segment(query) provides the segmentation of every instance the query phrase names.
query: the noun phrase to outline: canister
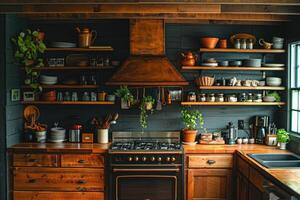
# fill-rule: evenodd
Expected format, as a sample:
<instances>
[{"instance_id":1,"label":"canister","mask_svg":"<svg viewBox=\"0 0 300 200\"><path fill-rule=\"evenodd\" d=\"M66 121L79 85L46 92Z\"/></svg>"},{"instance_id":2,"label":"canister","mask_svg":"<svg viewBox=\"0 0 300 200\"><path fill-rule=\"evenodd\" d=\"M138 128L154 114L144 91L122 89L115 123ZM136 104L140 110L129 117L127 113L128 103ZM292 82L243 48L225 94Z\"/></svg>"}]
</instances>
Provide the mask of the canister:
<instances>
[{"instance_id":1,"label":"canister","mask_svg":"<svg viewBox=\"0 0 300 200\"><path fill-rule=\"evenodd\" d=\"M68 139L69 137L69 142L73 142L78 143L80 142L81 134L82 126L83 125L75 124L69 129Z\"/></svg>"},{"instance_id":2,"label":"canister","mask_svg":"<svg viewBox=\"0 0 300 200\"><path fill-rule=\"evenodd\" d=\"M109 141L108 129L97 129L97 142L100 143L108 143Z\"/></svg>"}]
</instances>

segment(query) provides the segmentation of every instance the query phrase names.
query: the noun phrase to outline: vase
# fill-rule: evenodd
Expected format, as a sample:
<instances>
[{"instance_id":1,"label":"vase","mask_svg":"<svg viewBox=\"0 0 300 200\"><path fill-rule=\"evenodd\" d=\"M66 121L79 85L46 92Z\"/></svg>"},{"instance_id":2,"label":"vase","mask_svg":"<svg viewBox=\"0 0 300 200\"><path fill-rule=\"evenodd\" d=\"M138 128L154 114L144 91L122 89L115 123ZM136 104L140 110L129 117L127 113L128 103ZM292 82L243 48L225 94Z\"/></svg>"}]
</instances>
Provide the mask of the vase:
<instances>
[{"instance_id":1,"label":"vase","mask_svg":"<svg viewBox=\"0 0 300 200\"><path fill-rule=\"evenodd\" d=\"M109 142L109 138L108 129L97 129L97 142L100 143L107 143Z\"/></svg>"},{"instance_id":2,"label":"vase","mask_svg":"<svg viewBox=\"0 0 300 200\"><path fill-rule=\"evenodd\" d=\"M121 109L129 109L130 107L129 103L127 102L129 101L124 100L126 99L121 98Z\"/></svg>"},{"instance_id":3,"label":"vase","mask_svg":"<svg viewBox=\"0 0 300 200\"><path fill-rule=\"evenodd\" d=\"M280 142L279 147L279 149L284 150L286 150L286 144L288 143Z\"/></svg>"},{"instance_id":4,"label":"vase","mask_svg":"<svg viewBox=\"0 0 300 200\"><path fill-rule=\"evenodd\" d=\"M189 143L194 143L196 138L197 132L197 130L183 130L183 136L184 134L183 140L184 142Z\"/></svg>"}]
</instances>

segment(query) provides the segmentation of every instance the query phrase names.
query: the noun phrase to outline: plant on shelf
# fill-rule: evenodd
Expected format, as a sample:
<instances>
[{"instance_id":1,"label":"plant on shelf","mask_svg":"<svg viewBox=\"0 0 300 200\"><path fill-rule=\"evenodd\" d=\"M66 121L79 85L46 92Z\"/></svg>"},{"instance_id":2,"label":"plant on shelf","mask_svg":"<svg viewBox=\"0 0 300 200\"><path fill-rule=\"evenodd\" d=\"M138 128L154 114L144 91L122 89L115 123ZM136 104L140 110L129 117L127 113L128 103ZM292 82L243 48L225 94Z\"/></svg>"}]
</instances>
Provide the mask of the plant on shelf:
<instances>
[{"instance_id":1,"label":"plant on shelf","mask_svg":"<svg viewBox=\"0 0 300 200\"><path fill-rule=\"evenodd\" d=\"M182 120L184 124L183 134L184 136L183 138L184 142L191 143L195 142L196 137L197 133L197 126L202 129L203 127L204 121L203 116L201 112L197 110L191 110L185 109L181 111L181 114Z\"/></svg>"},{"instance_id":2,"label":"plant on shelf","mask_svg":"<svg viewBox=\"0 0 300 200\"><path fill-rule=\"evenodd\" d=\"M133 96L131 92L130 91L127 86L120 86L120 87L117 91L116 89L115 95L121 98L121 108L124 109L129 109L133 102Z\"/></svg>"},{"instance_id":3,"label":"plant on shelf","mask_svg":"<svg viewBox=\"0 0 300 200\"><path fill-rule=\"evenodd\" d=\"M280 147L280 149L284 149L282 150L286 149L286 144L289 142L290 138L288 132L284 129L278 129L277 132L277 142L279 143Z\"/></svg>"},{"instance_id":4,"label":"plant on shelf","mask_svg":"<svg viewBox=\"0 0 300 200\"><path fill-rule=\"evenodd\" d=\"M11 39L13 44L15 45L15 51L14 56L15 58L21 66L26 68L25 69L26 75L25 84L30 85L33 90L36 91L42 90L38 83L38 81L39 73L33 70L34 68L43 66L43 54L46 48L39 31L32 31L28 29L27 28L26 32L20 32L19 35L14 38Z\"/></svg>"},{"instance_id":5,"label":"plant on shelf","mask_svg":"<svg viewBox=\"0 0 300 200\"><path fill-rule=\"evenodd\" d=\"M272 92L267 92L266 96L269 96L274 98L275 100L275 102L280 102L281 100L281 98L278 92L274 91Z\"/></svg>"},{"instance_id":6,"label":"plant on shelf","mask_svg":"<svg viewBox=\"0 0 300 200\"><path fill-rule=\"evenodd\" d=\"M155 101L152 96L144 96L142 100L140 106L140 126L144 129L145 127L146 129L148 125L147 121L148 117L148 115L147 111L151 111L149 112L153 113L153 105L155 102Z\"/></svg>"}]
</instances>

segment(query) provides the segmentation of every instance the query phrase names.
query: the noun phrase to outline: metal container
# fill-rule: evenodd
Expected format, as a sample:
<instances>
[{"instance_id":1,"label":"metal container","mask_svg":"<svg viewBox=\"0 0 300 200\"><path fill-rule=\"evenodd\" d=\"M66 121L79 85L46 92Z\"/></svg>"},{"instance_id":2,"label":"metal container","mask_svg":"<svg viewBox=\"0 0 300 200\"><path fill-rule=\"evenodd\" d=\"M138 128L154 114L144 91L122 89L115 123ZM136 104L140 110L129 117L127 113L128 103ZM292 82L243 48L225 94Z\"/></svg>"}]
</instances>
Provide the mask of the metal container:
<instances>
[{"instance_id":1,"label":"metal container","mask_svg":"<svg viewBox=\"0 0 300 200\"><path fill-rule=\"evenodd\" d=\"M76 124L72 126L69 130L68 136L69 140L69 142L73 142L78 143L80 142L81 135L82 125Z\"/></svg>"}]
</instances>

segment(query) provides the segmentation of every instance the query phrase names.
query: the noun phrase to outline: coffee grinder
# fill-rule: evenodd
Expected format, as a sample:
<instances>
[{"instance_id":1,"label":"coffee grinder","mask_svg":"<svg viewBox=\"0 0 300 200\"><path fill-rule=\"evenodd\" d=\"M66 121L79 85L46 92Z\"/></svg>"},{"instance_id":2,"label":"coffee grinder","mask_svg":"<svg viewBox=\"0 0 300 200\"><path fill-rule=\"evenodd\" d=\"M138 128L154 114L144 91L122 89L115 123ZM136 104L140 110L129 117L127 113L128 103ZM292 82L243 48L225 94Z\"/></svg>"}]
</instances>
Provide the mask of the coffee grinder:
<instances>
[{"instance_id":1,"label":"coffee grinder","mask_svg":"<svg viewBox=\"0 0 300 200\"><path fill-rule=\"evenodd\" d=\"M269 116L265 116L261 115L263 116L254 116L252 120L252 134L255 139L255 143L260 144L264 144L266 133L267 128L269 127L270 118Z\"/></svg>"}]
</instances>

